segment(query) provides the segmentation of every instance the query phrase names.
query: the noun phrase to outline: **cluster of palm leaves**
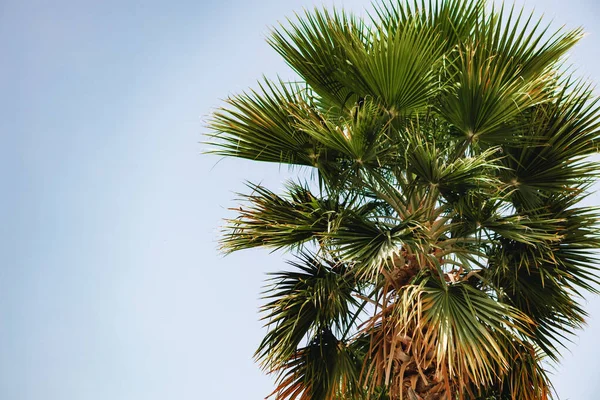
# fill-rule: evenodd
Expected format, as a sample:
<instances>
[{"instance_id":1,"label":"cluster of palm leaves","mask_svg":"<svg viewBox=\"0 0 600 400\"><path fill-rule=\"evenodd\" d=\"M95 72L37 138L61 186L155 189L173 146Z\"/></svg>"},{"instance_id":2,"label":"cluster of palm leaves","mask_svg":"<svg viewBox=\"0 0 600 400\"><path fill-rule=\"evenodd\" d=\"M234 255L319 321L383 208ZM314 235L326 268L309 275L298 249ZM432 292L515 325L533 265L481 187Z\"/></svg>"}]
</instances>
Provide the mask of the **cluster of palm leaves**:
<instances>
[{"instance_id":1,"label":"cluster of palm leaves","mask_svg":"<svg viewBox=\"0 0 600 400\"><path fill-rule=\"evenodd\" d=\"M298 74L299 82L262 81L256 89L228 99L226 105L212 115L210 141L215 154L303 167L311 171L312 181L290 182L281 194L251 183L243 205L228 223L222 242L225 252L258 247L287 250L293 257L289 269L270 277L263 310L268 332L255 354L262 367L276 375L275 399L412 399L545 399L553 397L544 359L558 360L561 343L584 323L585 312L578 302L583 291L596 291L596 250L600 245L596 209L580 205L598 171L589 156L597 151L599 108L588 84L573 78L563 58L582 36L581 29L550 31L546 25L515 8L496 8L482 0L423 1L412 3L383 2L365 19L343 11L313 10L274 30L269 42Z\"/></svg>"}]
</instances>

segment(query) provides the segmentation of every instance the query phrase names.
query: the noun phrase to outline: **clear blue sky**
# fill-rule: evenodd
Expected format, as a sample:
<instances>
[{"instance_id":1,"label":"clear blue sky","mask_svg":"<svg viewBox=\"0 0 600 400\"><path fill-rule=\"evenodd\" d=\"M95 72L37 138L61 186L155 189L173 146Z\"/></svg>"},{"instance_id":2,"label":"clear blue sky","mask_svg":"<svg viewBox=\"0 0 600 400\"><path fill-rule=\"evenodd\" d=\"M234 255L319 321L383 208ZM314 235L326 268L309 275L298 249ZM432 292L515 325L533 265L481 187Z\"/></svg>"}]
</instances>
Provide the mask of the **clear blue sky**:
<instances>
[{"instance_id":1,"label":"clear blue sky","mask_svg":"<svg viewBox=\"0 0 600 400\"><path fill-rule=\"evenodd\" d=\"M264 272L283 268L283 256L262 251L245 252L223 258L217 251L218 230L244 180L261 181L277 190L290 171L285 168L200 155L204 116L221 104L219 100L253 85L262 74L290 76L289 70L264 41L269 26L316 0L264 1L207 1L59 0L50 1L8 0L0 1L0 100L1 166L0 291L0 400L260 399L270 392L271 382L253 363L251 356L263 333L256 310ZM596 297L588 299L589 326L570 348L553 381L563 399L578 400L598 399L600 360L596 337L600 336L600 300ZM583 25L590 34L571 55L581 74L600 82L600 27L600 7L592 0L551 1L529 0L527 5L569 27ZM359 12L369 5L367 0L337 2ZM590 201L600 204L600 196L593 196Z\"/></svg>"}]
</instances>

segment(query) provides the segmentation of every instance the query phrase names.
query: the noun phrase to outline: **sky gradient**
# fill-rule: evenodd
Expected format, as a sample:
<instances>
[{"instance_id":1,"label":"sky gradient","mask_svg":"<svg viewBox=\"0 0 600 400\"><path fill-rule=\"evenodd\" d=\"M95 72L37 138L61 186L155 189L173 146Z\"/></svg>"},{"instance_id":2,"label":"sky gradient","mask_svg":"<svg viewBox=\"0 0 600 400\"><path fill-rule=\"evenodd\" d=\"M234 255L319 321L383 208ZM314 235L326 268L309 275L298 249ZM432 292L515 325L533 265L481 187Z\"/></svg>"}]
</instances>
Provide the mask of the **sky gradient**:
<instances>
[{"instance_id":1,"label":"sky gradient","mask_svg":"<svg viewBox=\"0 0 600 400\"><path fill-rule=\"evenodd\" d=\"M264 41L270 26L317 2L310 0L219 1L66 1L3 0L0 4L0 84L1 181L5 189L0 201L3 224L0 233L0 400L262 399L270 392L271 382L252 361L252 355L263 334L257 312L264 273L285 267L282 254L257 250L222 257L217 250L218 231L245 179L278 189L292 173L285 167L202 155L206 116L222 103L220 99L254 86L261 76L290 78L292 73ZM600 334L600 299L588 297L589 325L569 348L553 380L562 399L595 400L600 390L600 355L596 339ZM578 73L600 83L599 30L600 7L592 0L551 1L529 0L526 7L569 27L583 26L589 34L571 54ZM359 13L370 6L368 1L336 1ZM600 196L594 195L588 201L600 205Z\"/></svg>"}]
</instances>

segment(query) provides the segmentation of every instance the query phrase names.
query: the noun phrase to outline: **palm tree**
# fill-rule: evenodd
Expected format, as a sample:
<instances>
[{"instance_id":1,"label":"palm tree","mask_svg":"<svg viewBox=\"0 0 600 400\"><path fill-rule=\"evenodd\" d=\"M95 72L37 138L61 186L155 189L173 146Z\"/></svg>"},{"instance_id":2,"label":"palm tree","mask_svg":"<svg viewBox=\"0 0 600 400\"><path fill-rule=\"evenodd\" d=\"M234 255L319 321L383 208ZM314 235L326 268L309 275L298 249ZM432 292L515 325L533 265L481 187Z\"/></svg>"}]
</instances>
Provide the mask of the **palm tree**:
<instances>
[{"instance_id":1,"label":"palm tree","mask_svg":"<svg viewBox=\"0 0 600 400\"><path fill-rule=\"evenodd\" d=\"M410 4L384 2L364 20L344 11L315 9L276 29L268 41L301 78L296 82L262 81L256 89L230 98L210 119L212 151L219 155L298 166L310 172L311 181L290 181L282 195L252 183L243 206L235 209L237 216L227 222L222 243L225 253L256 247L285 250L293 256L289 269L271 276L262 310L268 331L255 356L265 370L276 375L275 399L410 399L550 399L553 393L543 360L558 361L562 344L583 324L586 314L578 302L583 291L597 292L596 248L600 247L597 210L580 204L599 169L588 157L597 151L599 107L589 85L572 77L563 57L582 37L581 29L549 31L547 26L518 9L488 6L484 0L421 1Z\"/></svg>"}]
</instances>

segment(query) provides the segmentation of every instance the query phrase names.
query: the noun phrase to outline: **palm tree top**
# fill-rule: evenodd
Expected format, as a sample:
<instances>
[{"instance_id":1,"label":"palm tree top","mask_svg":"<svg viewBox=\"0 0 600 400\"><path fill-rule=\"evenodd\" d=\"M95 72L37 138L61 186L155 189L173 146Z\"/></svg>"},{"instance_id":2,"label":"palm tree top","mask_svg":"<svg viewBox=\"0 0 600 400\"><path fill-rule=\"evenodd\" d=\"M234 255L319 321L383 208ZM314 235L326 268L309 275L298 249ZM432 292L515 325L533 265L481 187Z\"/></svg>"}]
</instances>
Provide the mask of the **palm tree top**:
<instances>
[{"instance_id":1,"label":"palm tree top","mask_svg":"<svg viewBox=\"0 0 600 400\"><path fill-rule=\"evenodd\" d=\"M277 376L276 399L547 399L553 395L542 359L558 360L562 344L583 324L586 314L578 302L583 291L597 292L598 209L580 205L600 169L588 156L597 152L600 109L589 84L576 78L564 67L566 53L583 37L582 29L551 31L549 26L518 8L487 6L485 0L383 1L364 19L342 10L313 9L274 29L268 41L300 77L296 82L263 79L256 89L228 98L225 105L211 116L209 140L214 154L311 168L315 182L290 182L282 195L252 183L236 217L227 221L222 242L224 252L260 247L289 250L295 257L289 269L270 277L263 311L268 331L255 356L264 368Z\"/></svg>"}]
</instances>

